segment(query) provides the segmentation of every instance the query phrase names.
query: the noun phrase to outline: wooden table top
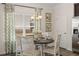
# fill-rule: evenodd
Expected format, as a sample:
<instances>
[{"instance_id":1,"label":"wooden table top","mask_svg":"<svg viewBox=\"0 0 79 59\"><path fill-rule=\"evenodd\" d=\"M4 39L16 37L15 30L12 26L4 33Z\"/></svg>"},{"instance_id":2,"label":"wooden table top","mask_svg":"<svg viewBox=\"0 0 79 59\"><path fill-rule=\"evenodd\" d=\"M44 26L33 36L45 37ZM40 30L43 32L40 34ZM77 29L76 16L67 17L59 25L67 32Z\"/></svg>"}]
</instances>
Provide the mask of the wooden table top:
<instances>
[{"instance_id":1,"label":"wooden table top","mask_svg":"<svg viewBox=\"0 0 79 59\"><path fill-rule=\"evenodd\" d=\"M48 44L54 42L54 40L52 39L43 39L39 40L34 40L34 43L37 44Z\"/></svg>"}]
</instances>

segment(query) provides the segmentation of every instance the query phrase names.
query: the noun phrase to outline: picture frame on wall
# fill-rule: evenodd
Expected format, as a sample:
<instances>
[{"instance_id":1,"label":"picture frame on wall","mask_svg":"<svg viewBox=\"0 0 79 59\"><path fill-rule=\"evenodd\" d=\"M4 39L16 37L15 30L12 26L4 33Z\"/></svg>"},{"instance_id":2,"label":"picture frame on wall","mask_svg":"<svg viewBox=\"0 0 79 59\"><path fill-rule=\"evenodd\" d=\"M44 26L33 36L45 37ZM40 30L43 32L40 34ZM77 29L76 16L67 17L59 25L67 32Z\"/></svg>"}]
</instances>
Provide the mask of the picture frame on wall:
<instances>
[{"instance_id":1,"label":"picture frame on wall","mask_svg":"<svg viewBox=\"0 0 79 59\"><path fill-rule=\"evenodd\" d=\"M51 22L51 13L47 13L45 14L46 22Z\"/></svg>"},{"instance_id":2,"label":"picture frame on wall","mask_svg":"<svg viewBox=\"0 0 79 59\"><path fill-rule=\"evenodd\" d=\"M45 13L45 22L46 32L51 32L52 31L52 27L51 18L51 13Z\"/></svg>"}]
</instances>

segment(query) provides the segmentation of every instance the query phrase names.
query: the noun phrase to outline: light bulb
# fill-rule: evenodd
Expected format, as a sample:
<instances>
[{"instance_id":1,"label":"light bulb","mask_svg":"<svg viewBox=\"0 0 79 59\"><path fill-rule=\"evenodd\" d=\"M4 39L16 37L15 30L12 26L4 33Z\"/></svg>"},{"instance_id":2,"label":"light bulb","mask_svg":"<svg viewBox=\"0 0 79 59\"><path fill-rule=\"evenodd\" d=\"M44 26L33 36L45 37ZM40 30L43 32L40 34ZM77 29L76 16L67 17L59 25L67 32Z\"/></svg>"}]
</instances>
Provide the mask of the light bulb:
<instances>
[{"instance_id":1,"label":"light bulb","mask_svg":"<svg viewBox=\"0 0 79 59\"><path fill-rule=\"evenodd\" d=\"M39 19L43 18L41 17L43 16L38 16Z\"/></svg>"},{"instance_id":2,"label":"light bulb","mask_svg":"<svg viewBox=\"0 0 79 59\"><path fill-rule=\"evenodd\" d=\"M31 19L34 19L34 16L31 16Z\"/></svg>"}]
</instances>

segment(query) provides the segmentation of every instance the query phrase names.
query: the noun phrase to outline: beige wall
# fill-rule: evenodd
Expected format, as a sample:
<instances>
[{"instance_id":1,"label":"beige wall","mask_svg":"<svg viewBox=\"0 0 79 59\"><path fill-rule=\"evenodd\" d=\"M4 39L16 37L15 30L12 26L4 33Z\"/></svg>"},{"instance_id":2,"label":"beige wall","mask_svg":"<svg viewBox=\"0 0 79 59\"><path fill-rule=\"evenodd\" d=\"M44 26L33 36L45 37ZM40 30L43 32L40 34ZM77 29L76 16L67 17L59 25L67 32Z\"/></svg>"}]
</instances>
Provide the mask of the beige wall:
<instances>
[{"instance_id":1,"label":"beige wall","mask_svg":"<svg viewBox=\"0 0 79 59\"><path fill-rule=\"evenodd\" d=\"M68 50L72 50L72 19L73 15L74 11L73 13L74 10L73 7L74 9L73 4L69 3L70 4L66 3L62 3L64 4L60 4L53 8L55 9L53 9L54 15L54 23L53 21L54 29L54 33L57 32L62 35L62 37L61 41L60 46Z\"/></svg>"}]
</instances>

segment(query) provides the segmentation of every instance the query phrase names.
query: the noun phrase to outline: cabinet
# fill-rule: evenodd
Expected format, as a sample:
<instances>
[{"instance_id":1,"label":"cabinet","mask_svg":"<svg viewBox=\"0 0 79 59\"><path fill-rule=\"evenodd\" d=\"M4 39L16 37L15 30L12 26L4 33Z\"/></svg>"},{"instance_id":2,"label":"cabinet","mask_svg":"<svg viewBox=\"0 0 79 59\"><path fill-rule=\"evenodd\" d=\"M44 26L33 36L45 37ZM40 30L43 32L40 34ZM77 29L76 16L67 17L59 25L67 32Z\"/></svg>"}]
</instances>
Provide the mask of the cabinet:
<instances>
[{"instance_id":1,"label":"cabinet","mask_svg":"<svg viewBox=\"0 0 79 59\"><path fill-rule=\"evenodd\" d=\"M74 4L74 16L79 16L79 3L75 3L77 4Z\"/></svg>"}]
</instances>

